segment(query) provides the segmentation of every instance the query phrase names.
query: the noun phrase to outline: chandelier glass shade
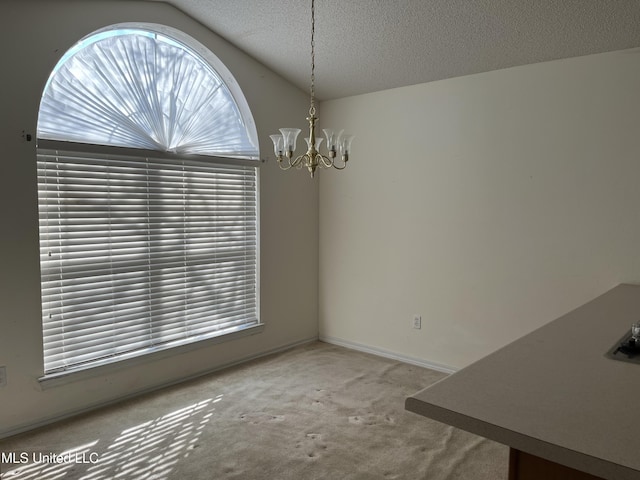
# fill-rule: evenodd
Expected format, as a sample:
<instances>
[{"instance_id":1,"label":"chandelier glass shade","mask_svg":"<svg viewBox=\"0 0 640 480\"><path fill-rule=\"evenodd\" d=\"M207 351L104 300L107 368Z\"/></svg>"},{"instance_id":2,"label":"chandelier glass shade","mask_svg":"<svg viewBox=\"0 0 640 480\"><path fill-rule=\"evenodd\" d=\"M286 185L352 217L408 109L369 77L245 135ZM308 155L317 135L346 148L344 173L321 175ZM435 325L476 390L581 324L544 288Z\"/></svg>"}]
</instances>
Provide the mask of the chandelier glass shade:
<instances>
[{"instance_id":1,"label":"chandelier glass shade","mask_svg":"<svg viewBox=\"0 0 640 480\"><path fill-rule=\"evenodd\" d=\"M312 178L317 168L334 168L341 170L346 167L349 157L353 135L345 134L343 130L336 132L330 129L323 129L325 138L317 138L316 133L316 124L317 120L315 102L315 45L314 41L315 31L315 0L311 0L311 71L310 104L309 115L306 119L309 124L309 137L305 138L307 146L307 152L294 157L298 136L302 131L297 128L279 128L280 134L270 134L278 164L283 171L294 167L299 168L307 168ZM321 145L326 137L326 156L320 152Z\"/></svg>"}]
</instances>

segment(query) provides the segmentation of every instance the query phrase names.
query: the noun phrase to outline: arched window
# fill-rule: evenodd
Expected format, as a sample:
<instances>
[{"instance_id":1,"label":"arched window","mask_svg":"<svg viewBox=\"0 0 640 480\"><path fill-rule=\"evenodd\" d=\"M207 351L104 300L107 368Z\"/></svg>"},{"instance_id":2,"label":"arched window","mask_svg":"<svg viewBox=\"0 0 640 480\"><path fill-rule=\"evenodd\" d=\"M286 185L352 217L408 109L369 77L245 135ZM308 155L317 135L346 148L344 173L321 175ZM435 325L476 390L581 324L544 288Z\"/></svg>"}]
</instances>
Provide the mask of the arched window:
<instances>
[{"instance_id":1,"label":"arched window","mask_svg":"<svg viewBox=\"0 0 640 480\"><path fill-rule=\"evenodd\" d=\"M245 332L258 325L258 288L257 169L259 156L256 131L247 103L230 73L212 53L186 35L168 27L145 24L121 24L92 33L69 50L56 65L44 89L38 120L37 138L42 300L45 376L51 376L227 334Z\"/></svg>"}]
</instances>

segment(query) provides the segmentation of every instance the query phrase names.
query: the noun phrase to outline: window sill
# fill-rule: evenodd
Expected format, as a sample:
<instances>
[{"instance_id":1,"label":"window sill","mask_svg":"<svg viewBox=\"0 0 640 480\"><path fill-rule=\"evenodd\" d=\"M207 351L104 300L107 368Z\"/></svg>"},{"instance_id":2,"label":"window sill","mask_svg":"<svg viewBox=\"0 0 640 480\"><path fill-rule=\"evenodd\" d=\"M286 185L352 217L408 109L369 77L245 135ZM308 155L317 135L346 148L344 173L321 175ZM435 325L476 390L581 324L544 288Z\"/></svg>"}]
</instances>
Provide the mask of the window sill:
<instances>
[{"instance_id":1,"label":"window sill","mask_svg":"<svg viewBox=\"0 0 640 480\"><path fill-rule=\"evenodd\" d=\"M217 344L261 333L264 329L264 324L261 323L249 326L237 331L175 346L164 346L142 352L114 361L105 361L66 371L45 375L39 378L38 381L42 390L65 385L73 382L92 378L108 374L134 366L140 365L152 361L167 358Z\"/></svg>"}]
</instances>

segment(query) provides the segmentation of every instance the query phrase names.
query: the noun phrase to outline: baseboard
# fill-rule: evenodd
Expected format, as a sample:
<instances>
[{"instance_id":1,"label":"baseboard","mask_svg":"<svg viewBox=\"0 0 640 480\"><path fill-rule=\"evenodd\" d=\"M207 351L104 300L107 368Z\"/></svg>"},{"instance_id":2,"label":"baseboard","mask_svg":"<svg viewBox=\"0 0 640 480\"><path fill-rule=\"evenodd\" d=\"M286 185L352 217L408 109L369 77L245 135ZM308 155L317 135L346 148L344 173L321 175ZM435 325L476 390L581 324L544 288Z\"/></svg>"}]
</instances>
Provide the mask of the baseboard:
<instances>
[{"instance_id":1,"label":"baseboard","mask_svg":"<svg viewBox=\"0 0 640 480\"><path fill-rule=\"evenodd\" d=\"M43 419L36 422L5 430L0 430L0 440L23 433L61 421L86 413L119 403L142 395L185 382L229 368L250 361L288 350L306 344L313 342L318 341L318 336L308 338L285 344L254 355L250 355L237 360L204 370L184 378L160 384L156 386L139 390L127 395L59 415Z\"/></svg>"},{"instance_id":2,"label":"baseboard","mask_svg":"<svg viewBox=\"0 0 640 480\"><path fill-rule=\"evenodd\" d=\"M323 342L340 346L347 348L396 360L406 363L430 369L449 374L455 373L458 369L454 367L426 360L413 357L366 345L361 344L354 342L329 336L320 336L318 339Z\"/></svg>"}]
</instances>

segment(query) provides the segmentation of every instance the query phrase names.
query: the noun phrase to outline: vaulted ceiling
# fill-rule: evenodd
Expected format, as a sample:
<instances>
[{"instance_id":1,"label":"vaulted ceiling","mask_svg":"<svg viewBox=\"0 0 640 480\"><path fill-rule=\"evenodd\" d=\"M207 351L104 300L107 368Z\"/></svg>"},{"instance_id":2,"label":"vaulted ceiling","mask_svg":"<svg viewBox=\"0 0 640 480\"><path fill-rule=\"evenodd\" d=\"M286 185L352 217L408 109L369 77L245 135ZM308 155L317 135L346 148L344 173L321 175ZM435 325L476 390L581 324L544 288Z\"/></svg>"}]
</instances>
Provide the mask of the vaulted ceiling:
<instances>
[{"instance_id":1,"label":"vaulted ceiling","mask_svg":"<svg viewBox=\"0 0 640 480\"><path fill-rule=\"evenodd\" d=\"M316 94L321 99L330 99L550 60L640 47L640 0L316 0ZM304 90L309 88L311 12L311 0L166 0ZM629 53L640 54L640 49Z\"/></svg>"}]
</instances>

